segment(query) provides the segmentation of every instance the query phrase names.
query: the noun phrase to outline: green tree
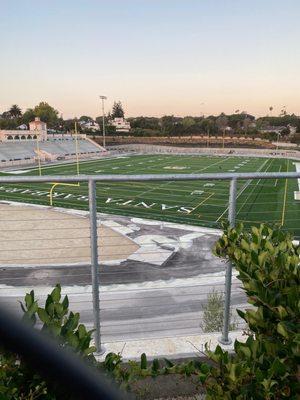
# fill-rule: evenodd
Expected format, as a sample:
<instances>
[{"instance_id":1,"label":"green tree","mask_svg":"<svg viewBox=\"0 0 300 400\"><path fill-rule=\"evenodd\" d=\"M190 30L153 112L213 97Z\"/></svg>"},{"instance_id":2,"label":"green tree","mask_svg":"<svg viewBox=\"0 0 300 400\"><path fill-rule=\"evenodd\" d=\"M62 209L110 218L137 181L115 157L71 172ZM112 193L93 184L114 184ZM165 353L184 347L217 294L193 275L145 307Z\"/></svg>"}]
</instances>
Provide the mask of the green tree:
<instances>
[{"instance_id":1,"label":"green tree","mask_svg":"<svg viewBox=\"0 0 300 400\"><path fill-rule=\"evenodd\" d=\"M205 132L208 136L212 133L214 133L216 129L216 125L215 121L211 118L206 118L201 121L201 127Z\"/></svg>"},{"instance_id":2,"label":"green tree","mask_svg":"<svg viewBox=\"0 0 300 400\"><path fill-rule=\"evenodd\" d=\"M80 117L79 120L79 121L90 122L88 121L93 121L93 119L94 118L84 115Z\"/></svg>"},{"instance_id":3,"label":"green tree","mask_svg":"<svg viewBox=\"0 0 300 400\"><path fill-rule=\"evenodd\" d=\"M15 119L7 118L0 118L0 129L7 129L12 130L16 129L19 124L19 120Z\"/></svg>"},{"instance_id":4,"label":"green tree","mask_svg":"<svg viewBox=\"0 0 300 400\"><path fill-rule=\"evenodd\" d=\"M252 122L250 118L247 117L249 116L246 116L243 121L243 128L246 134L247 133L248 133L251 123Z\"/></svg>"},{"instance_id":5,"label":"green tree","mask_svg":"<svg viewBox=\"0 0 300 400\"><path fill-rule=\"evenodd\" d=\"M48 296L44 306L40 307L36 298L33 290L25 295L25 302L20 304L23 311L23 321L31 325L34 329L38 329L57 339L58 345L62 348L68 347L81 357L91 363L95 362L93 354L96 349L92 344L92 330L87 330L85 326L80 323L80 315L69 310L69 301L67 296L62 297L61 292L61 287L58 283ZM70 398L64 387L59 387L55 384L48 384L39 376L38 372L31 369L22 359L15 355L4 351L1 348L0 355L0 400L32 400L36 399L45 400L56 400L60 399L69 400Z\"/></svg>"},{"instance_id":6,"label":"green tree","mask_svg":"<svg viewBox=\"0 0 300 400\"><path fill-rule=\"evenodd\" d=\"M20 107L16 104L14 104L14 106L13 104L9 110L9 114L10 114L12 118L18 118L22 116L22 112Z\"/></svg>"},{"instance_id":7,"label":"green tree","mask_svg":"<svg viewBox=\"0 0 300 400\"><path fill-rule=\"evenodd\" d=\"M120 101L118 102L114 102L112 109L111 116L112 119L117 118L124 118L124 112L123 107Z\"/></svg>"},{"instance_id":8,"label":"green tree","mask_svg":"<svg viewBox=\"0 0 300 400\"><path fill-rule=\"evenodd\" d=\"M4 119L11 119L11 115L9 111L6 111L2 113L1 118Z\"/></svg>"},{"instance_id":9,"label":"green tree","mask_svg":"<svg viewBox=\"0 0 300 400\"><path fill-rule=\"evenodd\" d=\"M100 127L102 132L103 118L103 116L98 116L95 118L96 124L97 122ZM105 116L104 119L105 125L106 127L109 123L109 119L108 116Z\"/></svg>"},{"instance_id":10,"label":"green tree","mask_svg":"<svg viewBox=\"0 0 300 400\"><path fill-rule=\"evenodd\" d=\"M78 120L75 118L73 119L63 120L61 123L61 129L66 132L73 132L75 129L75 122ZM81 124L77 124L77 129L79 133L80 131L81 133L82 129L80 125Z\"/></svg>"},{"instance_id":11,"label":"green tree","mask_svg":"<svg viewBox=\"0 0 300 400\"><path fill-rule=\"evenodd\" d=\"M195 125L195 121L194 118L187 116L183 118L182 123L182 124L185 129L190 127L194 125Z\"/></svg>"},{"instance_id":12,"label":"green tree","mask_svg":"<svg viewBox=\"0 0 300 400\"><path fill-rule=\"evenodd\" d=\"M35 117L39 117L42 121L47 123L49 128L56 128L59 121L58 115L59 115L58 111L51 106L46 102L41 102L33 109L34 115Z\"/></svg>"},{"instance_id":13,"label":"green tree","mask_svg":"<svg viewBox=\"0 0 300 400\"><path fill-rule=\"evenodd\" d=\"M170 135L175 125L176 121L174 115L168 116L166 115L162 117L160 122L161 124L161 128L164 133Z\"/></svg>"},{"instance_id":14,"label":"green tree","mask_svg":"<svg viewBox=\"0 0 300 400\"><path fill-rule=\"evenodd\" d=\"M273 229L263 224L258 227L252 227L250 231L244 229L241 223L235 228L225 227L223 236L217 242L214 249L216 255L232 263L238 273L238 278L243 284L243 288L248 298L248 302L251 306L244 311L237 310L238 314L247 324L249 328L247 332L248 337L245 342L236 340L234 344L235 354L230 354L218 345L215 351L206 350L213 363L213 367L209 372L207 376L203 375L199 378L205 383L207 400L248 400L252 399L261 400L298 399L300 391L299 371L300 337L299 332L300 310L299 306L300 290L300 273L299 264L300 248L290 233L279 229Z\"/></svg>"},{"instance_id":15,"label":"green tree","mask_svg":"<svg viewBox=\"0 0 300 400\"><path fill-rule=\"evenodd\" d=\"M149 129L154 130L156 131L160 129L159 118L151 117L147 117L139 116L141 117L129 118L128 119L129 123L130 121L131 127L132 128Z\"/></svg>"},{"instance_id":16,"label":"green tree","mask_svg":"<svg viewBox=\"0 0 300 400\"><path fill-rule=\"evenodd\" d=\"M217 118L216 123L218 127L218 128L222 133L223 140L222 145L222 146L224 149L225 145L224 139L226 128L228 125L228 119L224 113L221 113L219 117Z\"/></svg>"},{"instance_id":17,"label":"green tree","mask_svg":"<svg viewBox=\"0 0 300 400\"><path fill-rule=\"evenodd\" d=\"M221 113L219 117L217 118L216 122L217 126L222 133L224 134L225 130L228 125L228 119L224 113Z\"/></svg>"},{"instance_id":18,"label":"green tree","mask_svg":"<svg viewBox=\"0 0 300 400\"><path fill-rule=\"evenodd\" d=\"M26 110L22 117L22 122L28 125L29 123L29 122L33 121L36 115L33 109L31 108L30 108Z\"/></svg>"},{"instance_id":19,"label":"green tree","mask_svg":"<svg viewBox=\"0 0 300 400\"><path fill-rule=\"evenodd\" d=\"M112 134L112 135L116 133L116 127L112 125L111 124L111 119L110 115L108 115L104 117L106 134L108 135ZM99 116L95 118L96 124L97 122L100 128L101 134L103 130L103 117L101 116Z\"/></svg>"}]
</instances>

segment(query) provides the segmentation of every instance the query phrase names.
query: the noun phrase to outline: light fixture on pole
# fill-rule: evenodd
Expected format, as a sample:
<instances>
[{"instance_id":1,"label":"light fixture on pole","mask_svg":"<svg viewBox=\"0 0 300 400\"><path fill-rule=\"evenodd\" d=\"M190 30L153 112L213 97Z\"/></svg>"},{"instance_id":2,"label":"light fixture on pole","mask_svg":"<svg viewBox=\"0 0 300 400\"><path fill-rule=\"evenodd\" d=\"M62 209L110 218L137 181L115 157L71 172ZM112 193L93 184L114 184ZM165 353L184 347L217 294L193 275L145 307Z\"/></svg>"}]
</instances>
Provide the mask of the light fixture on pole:
<instances>
[{"instance_id":1,"label":"light fixture on pole","mask_svg":"<svg viewBox=\"0 0 300 400\"><path fill-rule=\"evenodd\" d=\"M105 138L105 121L104 104L104 100L108 99L107 98L106 96L102 95L99 96L102 101L102 113L103 129L103 145L104 149L106 145Z\"/></svg>"}]
</instances>

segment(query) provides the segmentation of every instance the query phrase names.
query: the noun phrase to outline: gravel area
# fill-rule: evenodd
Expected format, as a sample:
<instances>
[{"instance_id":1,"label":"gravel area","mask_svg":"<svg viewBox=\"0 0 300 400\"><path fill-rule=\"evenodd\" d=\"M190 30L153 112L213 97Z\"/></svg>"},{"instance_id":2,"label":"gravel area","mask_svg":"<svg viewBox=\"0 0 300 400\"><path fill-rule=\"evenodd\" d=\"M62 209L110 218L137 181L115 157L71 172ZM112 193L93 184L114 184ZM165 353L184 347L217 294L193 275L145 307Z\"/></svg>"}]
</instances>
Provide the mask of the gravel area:
<instances>
[{"instance_id":1,"label":"gravel area","mask_svg":"<svg viewBox=\"0 0 300 400\"><path fill-rule=\"evenodd\" d=\"M90 232L89 219L85 216L62 212L45 208L17 205L0 204L0 216L1 224L0 233L1 237L0 248L0 265L40 265L78 263L90 263ZM98 229L99 245L99 256L101 262L125 259L139 249L139 245L124 235L109 227L101 225Z\"/></svg>"}]
</instances>

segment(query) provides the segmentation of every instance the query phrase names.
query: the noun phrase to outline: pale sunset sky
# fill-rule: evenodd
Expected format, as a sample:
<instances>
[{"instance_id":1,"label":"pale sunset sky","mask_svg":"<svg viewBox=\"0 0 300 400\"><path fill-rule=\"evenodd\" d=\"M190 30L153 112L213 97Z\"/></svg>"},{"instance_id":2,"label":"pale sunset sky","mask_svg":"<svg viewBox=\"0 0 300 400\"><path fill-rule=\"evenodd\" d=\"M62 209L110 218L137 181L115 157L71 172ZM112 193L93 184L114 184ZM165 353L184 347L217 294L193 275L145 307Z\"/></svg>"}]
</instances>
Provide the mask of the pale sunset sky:
<instances>
[{"instance_id":1,"label":"pale sunset sky","mask_svg":"<svg viewBox=\"0 0 300 400\"><path fill-rule=\"evenodd\" d=\"M274 106L274 114L278 114L284 105L288 112L300 113L300 0L78 0L0 0L0 112L7 110L14 102L24 110L46 100L67 118L82 115L101 116L99 93L108 96L106 108L110 109L114 100L121 100L125 109L126 116L173 114L177 116L228 113L232 113L237 109L259 116L267 114L269 106Z\"/></svg>"}]
</instances>

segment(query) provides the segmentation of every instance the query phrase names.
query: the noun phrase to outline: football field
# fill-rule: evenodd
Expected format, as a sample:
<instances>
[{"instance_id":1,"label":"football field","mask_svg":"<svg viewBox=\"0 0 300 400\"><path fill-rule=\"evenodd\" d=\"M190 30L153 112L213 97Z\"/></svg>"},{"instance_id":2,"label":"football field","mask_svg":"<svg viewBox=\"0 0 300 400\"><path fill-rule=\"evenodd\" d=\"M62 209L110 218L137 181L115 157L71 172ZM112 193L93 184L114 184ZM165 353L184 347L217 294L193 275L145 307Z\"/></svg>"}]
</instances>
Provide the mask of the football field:
<instances>
[{"instance_id":1,"label":"football field","mask_svg":"<svg viewBox=\"0 0 300 400\"><path fill-rule=\"evenodd\" d=\"M97 207L99 212L188 224L205 226L217 228L227 216L228 208L229 181L209 180L205 181L159 182L97 182ZM236 157L161 155L134 155L80 162L80 174L140 174L249 172L289 172L297 170L293 160L252 157ZM238 181L237 204L237 221L243 221L246 225L266 222L282 226L299 236L300 232L300 201L294 199L294 191L299 191L297 179L274 179L270 180L256 180ZM4 184L0 186L0 200L7 200L37 204L49 205L51 183L43 184ZM53 206L77 209L88 209L88 191L86 182L79 186L56 186L53 195ZM67 175L76 174L76 164L68 164L42 166L42 175ZM27 169L7 172L0 175L38 175L38 168Z\"/></svg>"}]
</instances>

